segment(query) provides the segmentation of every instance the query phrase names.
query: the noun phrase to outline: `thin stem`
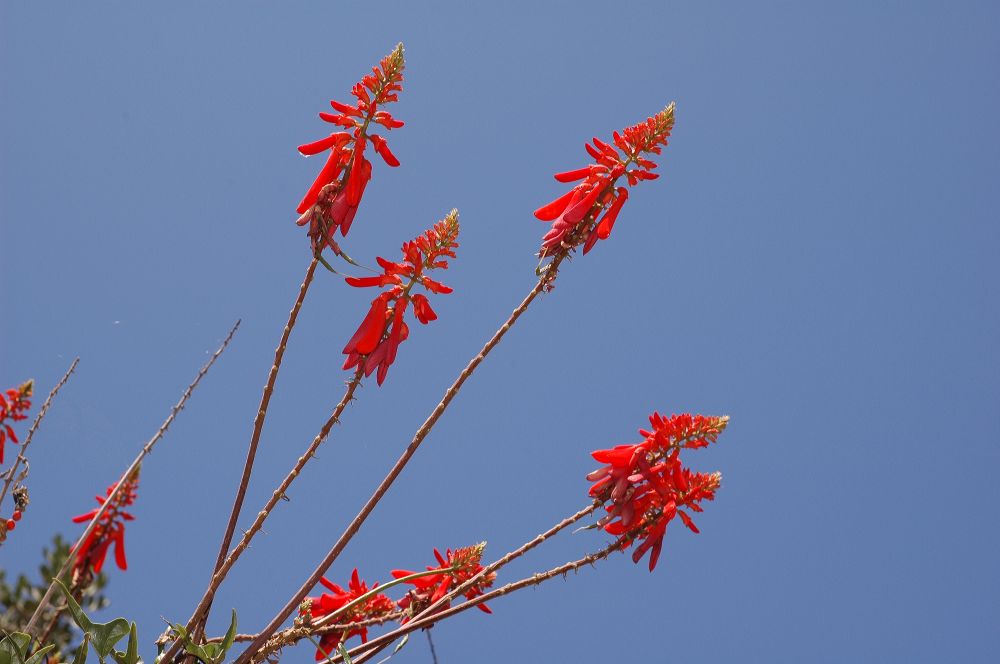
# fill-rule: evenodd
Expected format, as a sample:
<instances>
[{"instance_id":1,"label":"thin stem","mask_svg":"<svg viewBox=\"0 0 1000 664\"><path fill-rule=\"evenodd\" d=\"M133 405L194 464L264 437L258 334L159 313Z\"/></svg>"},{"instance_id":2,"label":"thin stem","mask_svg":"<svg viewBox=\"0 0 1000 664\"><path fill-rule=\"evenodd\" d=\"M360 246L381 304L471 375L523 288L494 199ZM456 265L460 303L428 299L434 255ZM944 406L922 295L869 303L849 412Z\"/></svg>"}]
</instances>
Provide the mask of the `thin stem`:
<instances>
[{"instance_id":1,"label":"thin stem","mask_svg":"<svg viewBox=\"0 0 1000 664\"><path fill-rule=\"evenodd\" d=\"M289 487L328 436L333 426L338 423L341 415L351 401L363 375L363 364L357 368L352 379L348 382L345 393L329 418L306 450L270 497L264 507L258 514L255 520L212 578L204 594L187 624L188 632L205 616L216 591L237 560L248 547L251 540L262 527L264 522L281 499L286 498L286 492ZM175 640L163 657L161 662L170 662L180 649L181 645L180 640Z\"/></svg>"},{"instance_id":2,"label":"thin stem","mask_svg":"<svg viewBox=\"0 0 1000 664\"><path fill-rule=\"evenodd\" d=\"M487 566L479 572L458 586L414 617L414 621L431 615L476 584L483 578L492 573L541 544L562 530L595 511L600 504L596 502L568 517L548 530Z\"/></svg>"},{"instance_id":3,"label":"thin stem","mask_svg":"<svg viewBox=\"0 0 1000 664\"><path fill-rule=\"evenodd\" d=\"M417 629L428 627L442 620L483 603L498 598L525 587L537 585L549 579L562 575L607 558L612 553L621 549L621 542L615 541L599 551L572 562L566 563L544 572L538 573L479 596L433 615L410 621L393 631L380 636L349 650L348 654L354 659L355 664L359 664L368 660L397 639Z\"/></svg>"},{"instance_id":4,"label":"thin stem","mask_svg":"<svg viewBox=\"0 0 1000 664\"><path fill-rule=\"evenodd\" d=\"M268 375L254 423L243 472L213 571L213 576L221 568L226 559L239 518L251 476L257 450L270 400L291 332L295 325L300 310L313 279L319 259L314 255L309 264L275 352L274 359ZM199 622L193 638L195 642L199 639L211 607L211 599L203 617Z\"/></svg>"},{"instance_id":5,"label":"thin stem","mask_svg":"<svg viewBox=\"0 0 1000 664\"><path fill-rule=\"evenodd\" d=\"M459 375L427 419L416 432L411 442L369 499L307 580L264 629L255 641L235 660L234 664L246 664L250 659L279 628L297 608L304 598L316 584L354 536L388 490L467 380L539 294L550 287L557 274L560 263L567 256L565 252L557 255L522 302L515 308L509 317Z\"/></svg>"},{"instance_id":6,"label":"thin stem","mask_svg":"<svg viewBox=\"0 0 1000 664\"><path fill-rule=\"evenodd\" d=\"M438 659L435 647L432 638L430 630L426 630L426 634L430 650L432 659L432 664L438 664Z\"/></svg>"},{"instance_id":7,"label":"thin stem","mask_svg":"<svg viewBox=\"0 0 1000 664\"><path fill-rule=\"evenodd\" d=\"M12 465L4 474L5 479L3 488L0 492L0 504L1 506L15 477L18 468L23 462L27 473L27 464L26 453L35 433L46 414L55 396L66 382L74 371L79 362L79 356L73 360L68 369L59 381L50 392L33 422L21 447L16 459Z\"/></svg>"},{"instance_id":8,"label":"thin stem","mask_svg":"<svg viewBox=\"0 0 1000 664\"><path fill-rule=\"evenodd\" d=\"M145 457L149 455L155 445L165 434L177 415L185 406L187 401L204 376L227 347L242 322L238 320L229 332L222 344L203 367L199 371L196 377L183 393L180 399L173 407L164 422L150 440L146 443L101 505L71 550L78 550L88 538L106 511L114 504L119 493L140 466ZM55 590L55 579L64 578L73 565L74 556L69 555L43 596L24 631L32 635L43 613L50 603Z\"/></svg>"}]
</instances>

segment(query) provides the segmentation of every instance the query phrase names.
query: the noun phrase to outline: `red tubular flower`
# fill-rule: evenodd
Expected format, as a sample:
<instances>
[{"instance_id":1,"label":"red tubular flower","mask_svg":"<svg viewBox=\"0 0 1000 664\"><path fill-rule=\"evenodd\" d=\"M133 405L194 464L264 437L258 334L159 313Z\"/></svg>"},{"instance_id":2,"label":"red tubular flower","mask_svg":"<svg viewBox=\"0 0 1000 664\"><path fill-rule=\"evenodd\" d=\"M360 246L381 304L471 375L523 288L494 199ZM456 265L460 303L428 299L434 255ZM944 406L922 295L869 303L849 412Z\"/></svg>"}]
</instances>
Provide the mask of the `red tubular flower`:
<instances>
[{"instance_id":1,"label":"red tubular flower","mask_svg":"<svg viewBox=\"0 0 1000 664\"><path fill-rule=\"evenodd\" d=\"M346 236L371 176L371 164L364 155L369 139L383 160L391 167L399 166L399 162L382 136L367 133L373 122L382 125L387 131L404 125L378 107L398 100L405 65L402 43L393 52L381 60L380 65L351 89L358 102L352 105L331 100L331 105L338 114L320 112L320 119L348 130L332 133L328 137L297 147L300 153L308 157L329 150L328 159L296 209L302 215L296 222L300 225L310 224L309 235L316 253L328 246L339 255L339 249L333 239L337 228Z\"/></svg>"},{"instance_id":2,"label":"red tubular flower","mask_svg":"<svg viewBox=\"0 0 1000 664\"><path fill-rule=\"evenodd\" d=\"M138 470L125 483L87 538L75 552L74 574L100 574L109 548L113 544L116 565L122 570L127 570L124 542L125 522L134 520L134 516L124 510L133 504L137 496ZM72 518L73 523L89 523L101 508L96 508L88 512ZM114 489L115 483L107 488L105 496L94 496L98 503L103 506Z\"/></svg>"},{"instance_id":3,"label":"red tubular flower","mask_svg":"<svg viewBox=\"0 0 1000 664\"><path fill-rule=\"evenodd\" d=\"M540 255L544 257L584 244L585 255L600 240L608 238L620 210L627 198L627 190L623 187L614 188L617 180L624 175L629 185L633 186L642 180L655 179L659 176L650 171L658 165L642 156L649 153L658 154L667 143L674 124L675 105L671 103L660 113L638 124L613 134L616 148L594 137L593 144L585 144L587 151L597 162L589 166L555 175L556 180L564 183L580 181L574 188L554 201L537 209L534 214L540 220L553 223L551 227L543 237ZM598 223L598 218L605 209L609 210Z\"/></svg>"},{"instance_id":4,"label":"red tubular flower","mask_svg":"<svg viewBox=\"0 0 1000 664\"><path fill-rule=\"evenodd\" d=\"M7 389L5 395L0 392L0 465L4 460L4 448L7 439L16 445L20 443L13 429L8 422L14 422L24 420L28 416L24 413L31 407L30 397L33 393L34 380L29 380L15 388Z\"/></svg>"},{"instance_id":5,"label":"red tubular flower","mask_svg":"<svg viewBox=\"0 0 1000 664\"><path fill-rule=\"evenodd\" d=\"M637 562L649 551L649 571L653 570L658 560L667 526L678 514L684 524L695 533L699 532L691 517L681 507L701 513L700 501L713 500L721 481L721 473L698 473L684 467L679 458L682 449L696 449L714 443L727 425L729 418L684 414L665 417L655 413L649 417L652 431L639 429L644 438L643 442L592 452L593 459L606 465L588 474L587 479L593 483L589 492L592 497L604 503L608 514L597 523L609 533L618 537L623 548L638 540L643 540L633 553L633 561Z\"/></svg>"},{"instance_id":6,"label":"red tubular flower","mask_svg":"<svg viewBox=\"0 0 1000 664\"><path fill-rule=\"evenodd\" d=\"M418 578L405 582L414 586L397 604L409 615L401 621L404 623L446 595L451 588L456 588L470 579L485 568L480 564L485 546L484 542L476 545L455 550L447 549L444 557L437 549L433 550L440 567L426 567L427 571L440 571L441 573ZM483 594L484 590L492 585L496 575L491 573L484 576L463 593L466 598L471 599ZM414 574L413 570L392 570L393 577L398 579ZM487 613L493 613L485 604L480 604L476 607ZM440 611L450 607L450 602L442 604Z\"/></svg>"},{"instance_id":7,"label":"red tubular flower","mask_svg":"<svg viewBox=\"0 0 1000 664\"><path fill-rule=\"evenodd\" d=\"M373 300L369 312L342 351L347 357L343 369L363 366L366 377L377 370L377 382L380 386L384 381L389 367L395 360L398 347L409 336L409 329L404 319L407 307L412 301L415 314L419 322L426 324L438 318L425 295L410 293L417 283L432 293L449 293L453 290L426 276L425 271L433 269L447 269L448 263L443 257L455 257L454 249L458 247L457 238L459 231L458 212L454 209L449 215L423 234L402 246L403 262L395 263L378 256L377 262L383 269L383 275L359 278L348 277L344 280L353 287L391 287Z\"/></svg>"},{"instance_id":8,"label":"red tubular flower","mask_svg":"<svg viewBox=\"0 0 1000 664\"><path fill-rule=\"evenodd\" d=\"M332 593L324 593L317 597L307 597L299 609L301 615L309 619L317 619L340 610L348 604L378 587L377 583L370 589L359 577L358 571L355 567L347 590L323 577L320 583ZM335 623L340 624L358 622L381 617L391 612L395 608L392 600L384 594L376 594L335 618ZM351 629L328 632L322 635L315 657L315 661L322 661L332 656L340 644L354 636L360 636L363 642L367 642L368 637L366 625Z\"/></svg>"}]
</instances>

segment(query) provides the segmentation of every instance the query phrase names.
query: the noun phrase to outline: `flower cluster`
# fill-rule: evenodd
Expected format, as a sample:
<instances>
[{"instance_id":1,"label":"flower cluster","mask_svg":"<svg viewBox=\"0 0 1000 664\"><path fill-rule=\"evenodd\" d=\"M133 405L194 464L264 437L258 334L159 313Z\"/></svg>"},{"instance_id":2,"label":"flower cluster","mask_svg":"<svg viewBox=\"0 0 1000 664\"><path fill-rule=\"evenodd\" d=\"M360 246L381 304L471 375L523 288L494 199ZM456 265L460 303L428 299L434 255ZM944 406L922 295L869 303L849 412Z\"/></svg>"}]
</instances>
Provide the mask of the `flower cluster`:
<instances>
[{"instance_id":1,"label":"flower cluster","mask_svg":"<svg viewBox=\"0 0 1000 664\"><path fill-rule=\"evenodd\" d=\"M459 227L457 210L453 210L448 216L422 235L402 245L403 262L394 263L377 256L378 263L383 269L382 275L360 278L348 277L345 282L354 287L391 287L373 299L369 312L343 350L347 357L343 368L348 369L362 365L366 376L377 370L377 384L382 385L389 367L394 362L399 344L408 337L409 330L404 318L407 307L412 303L415 316L420 323L426 324L437 318L426 296L420 293L412 294L411 290L418 284L430 292L440 294L451 293L452 289L428 277L425 272L432 269L447 269L448 263L443 257L455 257Z\"/></svg>"},{"instance_id":2,"label":"flower cluster","mask_svg":"<svg viewBox=\"0 0 1000 664\"><path fill-rule=\"evenodd\" d=\"M408 616L403 622L427 608L446 595L450 589L460 586L484 569L481 563L485 542L471 546L452 550L448 549L443 557L437 549L433 550L440 567L427 567L427 572L440 571L440 573L413 579L406 582L415 586L398 603L399 608L407 612ZM472 599L482 594L485 588L491 587L496 575L492 573L485 575L464 592L466 599ZM404 570L393 570L392 575L397 579L412 575L415 572ZM484 603L476 606L485 613L493 613ZM442 604L441 610L448 608L449 604Z\"/></svg>"},{"instance_id":3,"label":"flower cluster","mask_svg":"<svg viewBox=\"0 0 1000 664\"><path fill-rule=\"evenodd\" d=\"M336 624L357 623L364 623L355 628L327 632L322 635L315 656L316 661L321 661L330 657L342 642L354 636L361 636L362 642L367 642L368 634L367 626L364 621L385 616L395 608L391 599L380 593L372 595L365 600L357 603L335 617ZM322 594L318 597L307 597L300 608L300 615L311 621L336 613L377 588L377 583L370 590L366 583L360 580L358 570L354 569L347 590L323 577L320 583L332 592Z\"/></svg>"},{"instance_id":4,"label":"flower cluster","mask_svg":"<svg viewBox=\"0 0 1000 664\"><path fill-rule=\"evenodd\" d=\"M0 392L0 465L4 460L4 448L7 439L18 445L19 441L13 429L8 422L14 422L23 420L27 417L25 413L31 406L30 398L33 394L34 380L29 380L15 388L7 389L5 395Z\"/></svg>"},{"instance_id":5,"label":"flower cluster","mask_svg":"<svg viewBox=\"0 0 1000 664\"><path fill-rule=\"evenodd\" d=\"M729 418L682 414L667 418L655 413L649 417L652 431L640 430L643 442L592 452L594 459L606 465L590 473L586 478L594 483L589 492L592 497L605 504L608 514L598 522L609 533L619 537L622 545L627 546L641 538L642 542L633 553L633 561L637 562L649 551L649 570L653 571L659 556L666 527L678 515L683 523L695 533L699 532L690 516L682 508L701 513L700 501L713 499L721 481L721 474L695 472L682 466L679 456L682 449L696 449L713 443L727 426Z\"/></svg>"},{"instance_id":6,"label":"flower cluster","mask_svg":"<svg viewBox=\"0 0 1000 664\"><path fill-rule=\"evenodd\" d=\"M75 552L74 574L100 573L110 546L114 543L114 556L116 565L122 570L127 570L127 564L124 545L125 522L134 520L134 516L124 510L133 504L137 496L138 478L137 470L126 481L102 515L97 524L88 537ZM88 523L99 513L100 507L72 518L73 523ZM117 485L113 484L107 488L105 496L94 496L98 503L103 506Z\"/></svg>"},{"instance_id":7,"label":"flower cluster","mask_svg":"<svg viewBox=\"0 0 1000 664\"><path fill-rule=\"evenodd\" d=\"M628 188L615 186L618 179L624 175L631 187L640 181L655 179L659 176L651 171L658 166L643 154L660 154L673 128L675 106L672 102L664 110L640 123L613 134L613 146L595 137L592 144L584 145L595 163L579 169L556 174L555 179L564 183L582 181L568 192L552 202L537 209L534 214L540 220L552 223L551 229L543 237L540 256L548 256L584 243L584 254L588 253L598 239L607 239L628 196Z\"/></svg>"},{"instance_id":8,"label":"flower cluster","mask_svg":"<svg viewBox=\"0 0 1000 664\"><path fill-rule=\"evenodd\" d=\"M332 656L340 644L355 636L360 636L363 643L368 641L368 627L373 623L402 618L404 624L417 614L484 569L481 563L485 542L476 545L447 551L443 556L437 549L433 550L440 567L428 567L426 572L418 573L405 570L392 570L393 579L382 588L405 583L415 586L396 603L380 591L377 583L370 588L360 579L358 569L354 570L347 590L322 577L321 584L331 592L308 598L299 606L299 617L296 624L322 634L315 656L317 662ZM496 575L488 574L474 584L463 594L470 599L483 594L483 589L491 586ZM492 612L483 603L477 607L488 613ZM331 624L339 627L330 630Z\"/></svg>"},{"instance_id":9,"label":"flower cluster","mask_svg":"<svg viewBox=\"0 0 1000 664\"><path fill-rule=\"evenodd\" d=\"M389 167L400 166L383 136L368 132L371 123L381 125L386 131L403 126L403 122L396 120L387 112L379 109L379 105L397 101L403 78L404 61L403 48L401 43L381 63L352 88L352 93L358 101L353 105L331 100L331 105L338 113L319 113L320 119L348 130L333 133L323 139L297 147L300 153L308 157L329 150L327 161L298 206L297 211L302 215L296 223L300 225L310 224L309 236L317 255L326 245L339 255L339 248L333 240L337 228L345 237L349 230L372 172L372 165L364 155L369 141Z\"/></svg>"}]
</instances>

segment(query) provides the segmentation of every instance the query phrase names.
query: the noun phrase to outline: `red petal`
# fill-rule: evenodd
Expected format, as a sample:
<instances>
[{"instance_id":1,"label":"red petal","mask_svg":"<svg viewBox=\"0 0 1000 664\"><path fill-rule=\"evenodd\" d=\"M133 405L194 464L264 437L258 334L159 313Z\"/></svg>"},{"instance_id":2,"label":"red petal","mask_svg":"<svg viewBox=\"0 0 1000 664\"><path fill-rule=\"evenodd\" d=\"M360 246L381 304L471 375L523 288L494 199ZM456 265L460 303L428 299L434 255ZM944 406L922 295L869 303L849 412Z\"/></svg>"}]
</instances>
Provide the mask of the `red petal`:
<instances>
[{"instance_id":1,"label":"red petal","mask_svg":"<svg viewBox=\"0 0 1000 664\"><path fill-rule=\"evenodd\" d=\"M297 208L297 212L301 214L307 211L317 201L320 190L339 176L341 169L339 155L338 151L331 151L327 161Z\"/></svg>"},{"instance_id":2,"label":"red petal","mask_svg":"<svg viewBox=\"0 0 1000 664\"><path fill-rule=\"evenodd\" d=\"M590 166L579 169L555 174L555 179L561 182L567 183L584 179L590 175Z\"/></svg>"},{"instance_id":3,"label":"red petal","mask_svg":"<svg viewBox=\"0 0 1000 664\"><path fill-rule=\"evenodd\" d=\"M552 221L558 218L567 208L577 191L573 189L550 203L537 209L534 214L539 220L546 221Z\"/></svg>"}]
</instances>

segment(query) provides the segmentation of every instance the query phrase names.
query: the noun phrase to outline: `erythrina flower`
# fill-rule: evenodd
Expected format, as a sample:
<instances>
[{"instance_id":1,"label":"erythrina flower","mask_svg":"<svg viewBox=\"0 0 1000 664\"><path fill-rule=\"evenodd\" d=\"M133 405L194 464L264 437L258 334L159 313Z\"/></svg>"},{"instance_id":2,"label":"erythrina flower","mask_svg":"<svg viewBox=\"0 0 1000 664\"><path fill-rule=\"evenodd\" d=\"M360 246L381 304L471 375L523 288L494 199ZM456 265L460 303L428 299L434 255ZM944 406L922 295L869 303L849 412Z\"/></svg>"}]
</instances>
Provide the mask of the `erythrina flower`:
<instances>
[{"instance_id":1,"label":"erythrina flower","mask_svg":"<svg viewBox=\"0 0 1000 664\"><path fill-rule=\"evenodd\" d=\"M592 452L594 459L606 465L590 473L586 478L594 483L589 492L592 497L605 504L608 514L598 522L608 532L618 537L623 547L638 539L644 540L633 553L633 561L637 562L649 551L649 571L653 570L658 560L667 526L677 515L695 533L699 532L691 517L682 508L686 507L696 512L702 512L700 501L713 499L721 481L721 473L698 473L682 466L679 456L682 449L696 449L714 443L728 424L728 417L712 417L684 414L667 418L655 413L649 417L652 431L639 429L644 438L643 442Z\"/></svg>"},{"instance_id":2,"label":"erythrina flower","mask_svg":"<svg viewBox=\"0 0 1000 664\"><path fill-rule=\"evenodd\" d=\"M427 572L440 570L440 574L425 576L406 581L415 588L410 591L396 604L409 614L402 622L407 622L409 618L419 613L446 595L448 591L461 585L483 570L481 563L482 556L486 542L452 551L448 548L444 557L437 549L433 550L440 567L427 567ZM471 599L483 594L484 589L490 587L495 579L495 573L486 574L463 593L466 598ZM398 579L416 573L402 569L392 571L392 575ZM493 613L484 603L476 606L485 613ZM447 608L451 603L443 603L440 610Z\"/></svg>"},{"instance_id":3,"label":"erythrina flower","mask_svg":"<svg viewBox=\"0 0 1000 664\"><path fill-rule=\"evenodd\" d=\"M123 509L133 504L137 496L138 470L126 480L124 485L101 516L95 527L87 538L74 553L76 560L74 566L74 574L100 574L109 548L114 544L114 556L116 565L122 570L127 570L127 564L124 545L125 522L134 520L134 516ZM88 523L100 512L100 507L72 518L73 523ZM113 491L115 483L107 488L105 496L94 496L98 503L103 506Z\"/></svg>"},{"instance_id":4,"label":"erythrina flower","mask_svg":"<svg viewBox=\"0 0 1000 664\"><path fill-rule=\"evenodd\" d=\"M366 376L377 370L377 383L381 386L396 356L398 347L410 334L404 318L407 307L412 303L416 319L424 325L437 318L425 294L411 293L414 286L418 284L431 293L448 294L452 289L426 276L425 272L434 269L447 269L448 263L443 257L455 257L459 227L457 210L453 210L447 217L420 236L402 245L403 261L396 264L378 256L376 261L384 270L382 275L358 278L352 277L345 278L348 284L355 287L391 287L373 300L368 313L343 350L347 357L343 368L348 369L362 365Z\"/></svg>"},{"instance_id":5,"label":"erythrina flower","mask_svg":"<svg viewBox=\"0 0 1000 664\"><path fill-rule=\"evenodd\" d=\"M29 380L15 388L7 389L5 395L0 392L0 465L4 460L4 451L5 441L8 440L17 445L19 441L13 429L8 422L14 422L26 419L25 413L31 406L30 398L33 394L34 380Z\"/></svg>"},{"instance_id":6,"label":"erythrina flower","mask_svg":"<svg viewBox=\"0 0 1000 664\"><path fill-rule=\"evenodd\" d=\"M658 166L643 155L651 153L660 155L662 147L666 145L674 124L675 103L671 103L660 113L640 123L613 134L614 147L595 137L592 144L584 145L595 163L579 169L556 174L554 178L563 183L582 181L578 185L552 202L537 209L534 214L540 220L552 223L552 227L543 237L540 255L544 257L568 250L582 243L587 254L597 241L609 237L621 209L628 197L628 189L615 185L620 177L625 176L630 187L641 181L656 179L658 175L650 171Z\"/></svg>"},{"instance_id":7,"label":"erythrina flower","mask_svg":"<svg viewBox=\"0 0 1000 664\"><path fill-rule=\"evenodd\" d=\"M338 255L340 250L333 238L337 228L345 236L350 228L372 172L372 166L364 154L369 141L389 167L399 166L399 162L382 136L368 132L372 123L380 125L387 131L403 126L403 122L396 120L388 113L378 108L382 104L397 101L403 78L404 60L403 47L400 43L380 64L351 89L358 102L352 105L331 100L331 105L338 113L319 113L320 119L348 130L335 132L325 138L297 147L300 153L307 156L329 151L328 159L296 210L302 215L296 222L300 225L310 224L309 236L317 254L327 245Z\"/></svg>"},{"instance_id":8,"label":"erythrina flower","mask_svg":"<svg viewBox=\"0 0 1000 664\"><path fill-rule=\"evenodd\" d=\"M358 571L355 567L347 590L323 577L320 583L332 592L322 594L318 597L307 597L300 608L300 614L309 619L318 619L338 611L377 587L377 583L370 589L359 577ZM336 625L363 621L384 616L394 609L393 601L384 594L376 594L359 603L335 618ZM342 642L354 636L361 636L363 642L367 642L367 626L362 625L356 628L327 632L322 635L315 657L316 661L321 661L330 657Z\"/></svg>"}]
</instances>

